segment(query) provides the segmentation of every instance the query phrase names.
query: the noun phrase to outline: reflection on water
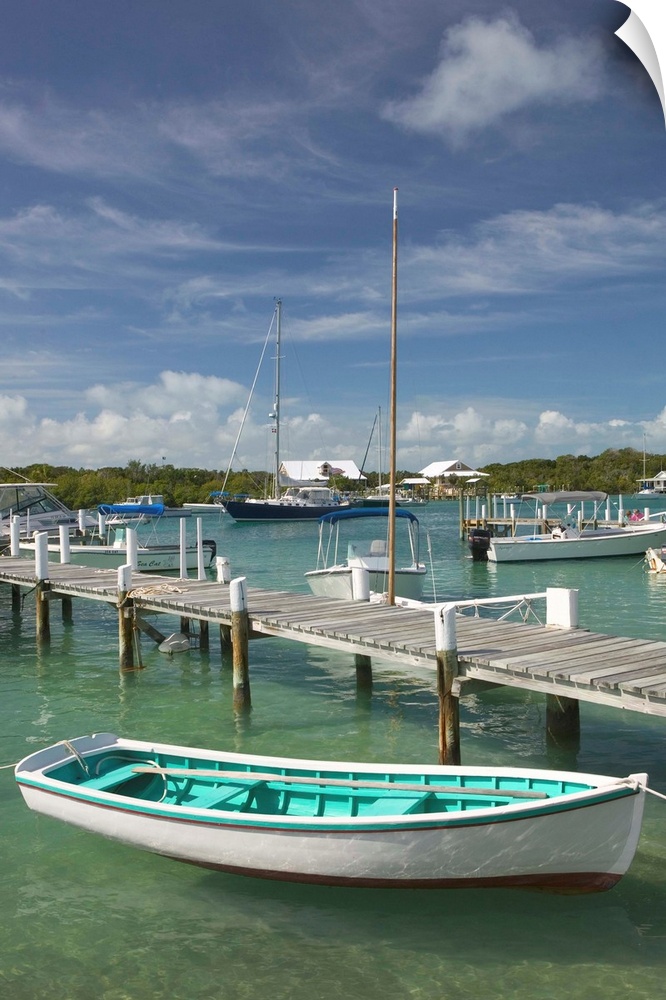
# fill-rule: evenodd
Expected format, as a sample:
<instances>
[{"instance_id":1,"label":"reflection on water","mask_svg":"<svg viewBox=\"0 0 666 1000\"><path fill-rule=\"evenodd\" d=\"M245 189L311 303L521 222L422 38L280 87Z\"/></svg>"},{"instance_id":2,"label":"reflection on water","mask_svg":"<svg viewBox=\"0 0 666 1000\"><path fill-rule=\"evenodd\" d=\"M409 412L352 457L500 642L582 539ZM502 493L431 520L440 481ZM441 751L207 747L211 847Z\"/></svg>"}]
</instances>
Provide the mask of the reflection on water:
<instances>
[{"instance_id":1,"label":"reflection on water","mask_svg":"<svg viewBox=\"0 0 666 1000\"><path fill-rule=\"evenodd\" d=\"M288 885L206 872L117 845L32 814L24 807L10 771L0 771L3 864L0 868L0 982L11 999L187 1000L288 997L292 1000L338 997L541 1000L657 998L666 994L666 804L649 798L639 852L629 874L609 893L586 897L502 891L415 891L351 890ZM114 612L74 602L74 625L66 628L53 614L51 649L36 651L31 608L22 619L12 613L8 587L0 589L0 650L3 665L0 763L8 763L41 745L85 732L114 731L128 736L265 753L336 759L434 761L437 753L437 707L433 679L427 672L411 677L391 664L374 663L372 693L357 690L354 662L341 654L276 640L251 644L252 710L251 716L235 718L231 709L231 671L211 633L211 652L165 657L143 639L143 672L119 676L117 658L117 620ZM568 767L611 774L647 769L653 786L666 792L665 721L583 703L581 747L574 757L545 743L545 698L533 693L497 689L464 699L461 712L463 753L466 762ZM437 597L536 592L553 585L580 587L581 620L587 628L650 638L666 638L665 593L633 559L548 567L493 566L473 563L457 538L455 505L430 505L420 518L431 527ZM316 526L210 526L205 532L230 559L234 575L247 575L249 585L306 590L301 577L316 555Z\"/></svg>"}]
</instances>

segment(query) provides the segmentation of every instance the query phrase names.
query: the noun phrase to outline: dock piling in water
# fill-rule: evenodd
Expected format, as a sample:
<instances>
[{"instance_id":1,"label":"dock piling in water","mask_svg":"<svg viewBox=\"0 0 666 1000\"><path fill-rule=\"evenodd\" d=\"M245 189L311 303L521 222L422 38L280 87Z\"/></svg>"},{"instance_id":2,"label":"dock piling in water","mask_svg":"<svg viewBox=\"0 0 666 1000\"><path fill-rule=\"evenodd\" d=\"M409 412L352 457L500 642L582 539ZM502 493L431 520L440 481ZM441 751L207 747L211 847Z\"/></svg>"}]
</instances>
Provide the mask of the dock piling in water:
<instances>
[{"instance_id":1,"label":"dock piling in water","mask_svg":"<svg viewBox=\"0 0 666 1000\"><path fill-rule=\"evenodd\" d=\"M130 672L135 669L134 652L134 627L132 599L128 596L132 587L132 566L130 562L118 568L118 598L117 602L119 629L119 668L121 673Z\"/></svg>"},{"instance_id":2,"label":"dock piling in water","mask_svg":"<svg viewBox=\"0 0 666 1000\"><path fill-rule=\"evenodd\" d=\"M230 588L231 628L233 668L233 707L236 712L248 712L251 707L251 698L249 676L249 617L247 607L247 599L246 578L242 577L231 581Z\"/></svg>"},{"instance_id":3,"label":"dock piling in water","mask_svg":"<svg viewBox=\"0 0 666 1000\"><path fill-rule=\"evenodd\" d=\"M38 532L35 537L36 613L36 638L38 643L45 643L50 641L50 621L48 547L48 532Z\"/></svg>"},{"instance_id":4,"label":"dock piling in water","mask_svg":"<svg viewBox=\"0 0 666 1000\"><path fill-rule=\"evenodd\" d=\"M454 604L438 605L435 610L435 637L437 668L437 684L439 708L439 764L460 764L459 698L452 693L453 681L459 675L455 618L456 612Z\"/></svg>"}]
</instances>

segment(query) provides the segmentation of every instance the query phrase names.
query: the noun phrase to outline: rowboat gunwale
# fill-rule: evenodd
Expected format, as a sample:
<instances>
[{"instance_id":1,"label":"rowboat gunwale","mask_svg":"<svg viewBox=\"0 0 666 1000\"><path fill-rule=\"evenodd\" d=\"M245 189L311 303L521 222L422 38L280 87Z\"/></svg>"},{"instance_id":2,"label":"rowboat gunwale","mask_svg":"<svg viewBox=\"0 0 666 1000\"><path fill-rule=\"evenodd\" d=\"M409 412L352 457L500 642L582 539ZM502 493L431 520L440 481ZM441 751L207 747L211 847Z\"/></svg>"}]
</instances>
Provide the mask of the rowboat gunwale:
<instances>
[{"instance_id":1,"label":"rowboat gunwale","mask_svg":"<svg viewBox=\"0 0 666 1000\"><path fill-rule=\"evenodd\" d=\"M493 825L531 817L538 818L595 806L639 792L648 778L644 775L631 775L622 780L610 776L534 769L506 768L374 764L357 762L321 761L221 752L195 748L120 739L107 733L115 742L110 749L231 762L258 767L282 767L293 771L302 770L308 775L321 770L329 773L321 778L322 785L336 774L410 774L442 778L457 776L501 777L520 779L531 777L593 786L576 792L565 792L548 799L519 800L502 805L479 807L469 812L448 811L407 814L391 813L350 816L311 816L240 812L234 810L146 800L118 792L87 788L85 782L75 784L49 777L49 773L76 758L63 747L63 756L34 772L23 768L28 760L34 761L40 752L28 756L17 764L15 774L17 783L59 796L122 811L200 825L339 833L412 829L417 830ZM238 780L252 778L252 770L238 772ZM83 754L84 759L93 759L100 755L98 749ZM461 798L473 796L474 792L460 786ZM506 798L510 791L497 788L497 799ZM275 772L273 784L279 784L285 776ZM431 794L428 784L423 782L423 794ZM136 759L137 767L148 762Z\"/></svg>"}]
</instances>

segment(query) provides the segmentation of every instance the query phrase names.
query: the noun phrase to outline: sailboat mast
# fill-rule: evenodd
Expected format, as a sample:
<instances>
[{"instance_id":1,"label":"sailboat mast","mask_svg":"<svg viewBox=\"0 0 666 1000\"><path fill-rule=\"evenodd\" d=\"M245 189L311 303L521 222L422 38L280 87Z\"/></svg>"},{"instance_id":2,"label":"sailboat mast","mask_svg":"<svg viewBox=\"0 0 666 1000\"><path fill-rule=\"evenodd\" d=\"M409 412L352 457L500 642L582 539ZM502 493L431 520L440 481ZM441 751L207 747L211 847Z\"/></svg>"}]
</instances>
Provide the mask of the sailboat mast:
<instances>
[{"instance_id":1,"label":"sailboat mast","mask_svg":"<svg viewBox=\"0 0 666 1000\"><path fill-rule=\"evenodd\" d=\"M397 381L397 251L398 235L397 186L393 192L392 291L391 326L390 402L390 463L389 486L389 530L388 537L389 559L388 592L388 604L395 605L395 563L396 479L396 428L397 424L396 409Z\"/></svg>"},{"instance_id":2,"label":"sailboat mast","mask_svg":"<svg viewBox=\"0 0 666 1000\"><path fill-rule=\"evenodd\" d=\"M280 382L281 360L281 318L282 300L276 299L276 345L275 368L275 398L273 410L269 415L274 421L273 432L275 436L274 461L274 499L280 499L280 481L279 477L280 463Z\"/></svg>"}]
</instances>

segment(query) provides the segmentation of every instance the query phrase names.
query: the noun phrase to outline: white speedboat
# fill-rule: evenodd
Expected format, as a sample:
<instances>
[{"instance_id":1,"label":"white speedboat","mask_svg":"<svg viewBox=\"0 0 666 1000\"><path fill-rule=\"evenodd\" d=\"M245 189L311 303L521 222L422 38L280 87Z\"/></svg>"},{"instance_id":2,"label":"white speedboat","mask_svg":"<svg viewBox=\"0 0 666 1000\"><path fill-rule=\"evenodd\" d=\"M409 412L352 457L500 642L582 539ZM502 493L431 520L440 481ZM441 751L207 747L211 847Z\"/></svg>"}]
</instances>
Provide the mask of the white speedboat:
<instances>
[{"instance_id":1,"label":"white speedboat","mask_svg":"<svg viewBox=\"0 0 666 1000\"><path fill-rule=\"evenodd\" d=\"M304 760L216 751L124 739L106 733L69 739L29 755L16 765L15 776L26 804L35 812L116 841L172 859L235 874L323 885L410 888L516 887L575 892L610 889L629 868L640 840L647 774L618 777L521 767L473 767Z\"/></svg>"},{"instance_id":2,"label":"white speedboat","mask_svg":"<svg viewBox=\"0 0 666 1000\"><path fill-rule=\"evenodd\" d=\"M305 577L313 593L319 596L350 600L354 598L355 570L365 570L369 576L369 591L381 594L388 588L389 560L386 535L389 511L387 507L372 508L354 508L336 511L323 515L320 519L317 565L316 569L306 573ZM406 538L396 540L398 554L407 556L395 570L395 596L419 600L422 595L426 572L426 566L419 561L419 520L409 511L399 508L396 512L396 526L403 523L407 528ZM340 537L340 529L351 523L359 534L360 526L372 526L366 535L377 534L376 527L380 523L383 537L367 537L363 540L346 541Z\"/></svg>"},{"instance_id":3,"label":"white speedboat","mask_svg":"<svg viewBox=\"0 0 666 1000\"><path fill-rule=\"evenodd\" d=\"M20 516L20 535L28 536L35 532L46 531L58 537L60 525L65 525L73 532L79 529L95 529L98 520L86 512L79 513L70 509L49 490L57 484L24 482L0 483L0 538L9 538L11 521L12 516Z\"/></svg>"},{"instance_id":4,"label":"white speedboat","mask_svg":"<svg viewBox=\"0 0 666 1000\"><path fill-rule=\"evenodd\" d=\"M562 559L576 559L633 555L641 555L650 547L666 544L666 524L652 524L648 523L615 528L611 527L579 531L575 528L555 529L550 534L526 536L511 538L491 538L487 554L488 561L496 562L509 562Z\"/></svg>"},{"instance_id":5,"label":"white speedboat","mask_svg":"<svg viewBox=\"0 0 666 1000\"><path fill-rule=\"evenodd\" d=\"M554 493L524 494L523 499L537 499L550 512L550 508L560 504L567 504L567 512L556 525L546 528L551 521L542 510L540 533L486 539L488 560L497 563L643 555L648 548L666 545L666 523L638 520L616 525L599 525L599 513L597 505L608 498L604 492L559 491ZM574 505L586 502L593 503L592 514L585 519L574 517Z\"/></svg>"}]
</instances>

